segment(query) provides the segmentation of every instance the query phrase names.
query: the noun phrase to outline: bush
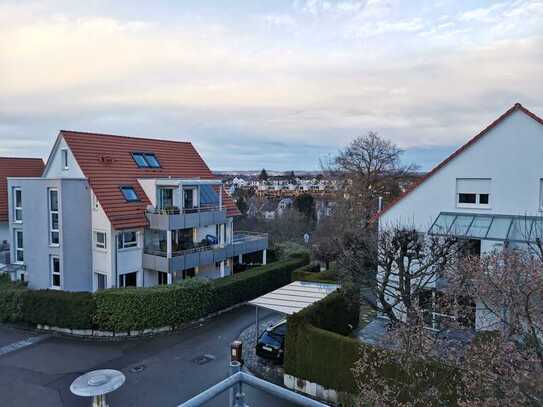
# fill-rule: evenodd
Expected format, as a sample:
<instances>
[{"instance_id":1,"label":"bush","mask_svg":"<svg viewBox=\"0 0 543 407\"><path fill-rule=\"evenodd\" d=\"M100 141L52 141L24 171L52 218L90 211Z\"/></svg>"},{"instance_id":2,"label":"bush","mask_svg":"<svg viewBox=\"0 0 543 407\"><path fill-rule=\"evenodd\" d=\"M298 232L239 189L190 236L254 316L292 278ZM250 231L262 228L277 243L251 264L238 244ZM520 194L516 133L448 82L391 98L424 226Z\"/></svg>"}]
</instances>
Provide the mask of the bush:
<instances>
[{"instance_id":1,"label":"bush","mask_svg":"<svg viewBox=\"0 0 543 407\"><path fill-rule=\"evenodd\" d=\"M321 269L320 264L316 262L312 262L312 263L306 265L298 269L298 271L309 273L319 273Z\"/></svg>"},{"instance_id":2,"label":"bush","mask_svg":"<svg viewBox=\"0 0 543 407\"><path fill-rule=\"evenodd\" d=\"M22 297L26 290L24 285L20 283L12 283L8 274L0 274L0 322L17 322L22 320Z\"/></svg>"},{"instance_id":3,"label":"bush","mask_svg":"<svg viewBox=\"0 0 543 407\"><path fill-rule=\"evenodd\" d=\"M324 387L353 394L358 393L355 377L352 370L358 360L362 359L367 363L387 361L380 366L382 378L378 385L386 386L388 382L398 387L398 383L410 383L414 379L408 375L408 371L416 371L425 377L416 379L428 385L415 391L425 391L431 383L439 390L440 399L447 405L456 405L456 391L459 381L456 372L436 362L417 361L416 369L408 369L393 361L397 360L394 354L390 351L363 344L356 338L346 336L350 331L349 325L356 326L358 319L358 314L344 294L337 291L319 302L294 315L288 316L288 334L286 338L285 373L320 384ZM410 405L417 394L398 394L398 398ZM357 380L365 381L363 374ZM413 391L413 387L404 386Z\"/></svg>"},{"instance_id":4,"label":"bush","mask_svg":"<svg viewBox=\"0 0 543 407\"><path fill-rule=\"evenodd\" d=\"M220 279L214 280L211 282L213 290L213 300L208 311L213 312L224 309L239 303L252 299L290 283L292 279L292 272L308 262L308 256L295 256L295 257L255 268L250 270Z\"/></svg>"},{"instance_id":5,"label":"bush","mask_svg":"<svg viewBox=\"0 0 543 407\"><path fill-rule=\"evenodd\" d=\"M299 269L293 272L292 279L295 281L320 282L325 283L336 283L338 278L338 277L335 271L326 271L317 273L309 272L305 272L301 270L303 269Z\"/></svg>"},{"instance_id":6,"label":"bush","mask_svg":"<svg viewBox=\"0 0 543 407\"><path fill-rule=\"evenodd\" d=\"M28 323L48 325L58 327L76 329L91 329L93 325L93 318L96 308L95 298L92 293L86 292L71 292L52 290L24 290L22 297L22 319Z\"/></svg>"},{"instance_id":7,"label":"bush","mask_svg":"<svg viewBox=\"0 0 543 407\"><path fill-rule=\"evenodd\" d=\"M177 326L183 323L200 318L205 315L212 297L211 284L203 280L192 279L168 286L164 286L145 288L123 288L106 290L96 293L96 313L94 321L98 329L122 332L169 326Z\"/></svg>"}]
</instances>

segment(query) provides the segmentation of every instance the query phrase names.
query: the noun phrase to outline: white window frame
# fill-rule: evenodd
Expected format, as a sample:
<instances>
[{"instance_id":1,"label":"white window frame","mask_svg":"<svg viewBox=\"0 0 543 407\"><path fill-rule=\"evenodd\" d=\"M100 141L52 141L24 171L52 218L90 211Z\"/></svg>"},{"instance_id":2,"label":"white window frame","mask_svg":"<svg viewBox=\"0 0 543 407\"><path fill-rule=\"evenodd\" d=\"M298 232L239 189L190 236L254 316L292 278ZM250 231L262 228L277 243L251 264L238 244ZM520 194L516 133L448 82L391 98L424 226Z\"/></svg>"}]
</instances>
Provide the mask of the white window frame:
<instances>
[{"instance_id":1,"label":"white window frame","mask_svg":"<svg viewBox=\"0 0 543 407\"><path fill-rule=\"evenodd\" d=\"M67 170L69 169L68 160L68 149L62 149L61 152L62 170Z\"/></svg>"},{"instance_id":2,"label":"white window frame","mask_svg":"<svg viewBox=\"0 0 543 407\"><path fill-rule=\"evenodd\" d=\"M101 250L107 250L107 232L101 231L94 231L94 238L95 248ZM99 241L98 237L99 235L103 235L103 243Z\"/></svg>"},{"instance_id":3,"label":"white window frame","mask_svg":"<svg viewBox=\"0 0 543 407\"><path fill-rule=\"evenodd\" d=\"M23 230L21 229L16 229L14 232L14 263L19 264L23 264L24 262L24 237ZM19 242L18 237L20 233L21 235L21 241L23 242L23 246L21 248L18 243ZM22 252L22 259L20 260L19 261L18 254Z\"/></svg>"},{"instance_id":4,"label":"white window frame","mask_svg":"<svg viewBox=\"0 0 543 407\"><path fill-rule=\"evenodd\" d=\"M49 219L49 242L50 246L56 247L60 246L60 215L59 210L60 200L59 193L58 189L54 188L48 188L48 197ZM56 192L57 200L57 209L55 210L52 209L52 201L51 197L53 192ZM56 229L53 228L53 215L57 214L57 222L58 228ZM53 237L56 232L57 236L57 243L53 242Z\"/></svg>"},{"instance_id":5,"label":"white window frame","mask_svg":"<svg viewBox=\"0 0 543 407\"><path fill-rule=\"evenodd\" d=\"M462 192L462 193L458 192L457 195L456 202L456 206L459 208L469 208L490 209L491 207L490 202L491 198L491 194L490 193L476 193L472 192L466 193ZM461 203L460 200L460 195L463 194L474 194L476 198L476 202L474 204L470 203ZM480 195L484 194L488 195L488 203L484 204L480 203Z\"/></svg>"},{"instance_id":6,"label":"white window frame","mask_svg":"<svg viewBox=\"0 0 543 407\"><path fill-rule=\"evenodd\" d=\"M22 190L20 187L16 187L14 188L13 189L13 217L14 223L22 223L23 219L23 209L22 205L23 201ZM17 197L18 193L20 196L20 202L21 206L17 206ZM18 217L17 213L20 213L20 217Z\"/></svg>"},{"instance_id":7,"label":"white window frame","mask_svg":"<svg viewBox=\"0 0 543 407\"><path fill-rule=\"evenodd\" d=\"M138 236L138 231L129 230L128 231L124 231L119 233L117 236L117 249L122 251L123 250L134 249L139 247ZM134 233L135 235L135 241L131 242L127 245L125 241L124 236L128 233Z\"/></svg>"},{"instance_id":8,"label":"white window frame","mask_svg":"<svg viewBox=\"0 0 543 407\"><path fill-rule=\"evenodd\" d=\"M492 189L492 178L456 178L456 189L455 204L457 208L478 209L491 209ZM488 189L481 185L482 186L471 187L467 190L459 188L459 182L482 182L488 181ZM475 194L475 203L460 203L460 194ZM480 196L487 193L488 197L488 203L485 204L480 202Z\"/></svg>"},{"instance_id":9,"label":"white window frame","mask_svg":"<svg viewBox=\"0 0 543 407\"><path fill-rule=\"evenodd\" d=\"M60 260L60 257L56 255L51 255L50 258L50 281L51 289L60 290L62 289L62 268ZM59 285L54 285L54 276L58 276L59 281ZM58 272L55 272L54 264L56 259L58 262Z\"/></svg>"}]
</instances>

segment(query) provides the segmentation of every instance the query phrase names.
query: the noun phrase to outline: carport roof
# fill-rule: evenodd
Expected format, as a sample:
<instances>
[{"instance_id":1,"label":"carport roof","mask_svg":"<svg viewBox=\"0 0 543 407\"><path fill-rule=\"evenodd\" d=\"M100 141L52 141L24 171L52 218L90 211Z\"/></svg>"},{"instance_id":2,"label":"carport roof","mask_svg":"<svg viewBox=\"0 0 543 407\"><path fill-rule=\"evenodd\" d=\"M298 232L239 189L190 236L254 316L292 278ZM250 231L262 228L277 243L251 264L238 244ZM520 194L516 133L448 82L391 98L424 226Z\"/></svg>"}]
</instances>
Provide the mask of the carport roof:
<instances>
[{"instance_id":1,"label":"carport roof","mask_svg":"<svg viewBox=\"0 0 543 407\"><path fill-rule=\"evenodd\" d=\"M324 298L329 294L341 287L335 284L312 282L304 282L296 281L248 302L251 304L260 307L272 310L289 315L293 314L303 309Z\"/></svg>"}]
</instances>

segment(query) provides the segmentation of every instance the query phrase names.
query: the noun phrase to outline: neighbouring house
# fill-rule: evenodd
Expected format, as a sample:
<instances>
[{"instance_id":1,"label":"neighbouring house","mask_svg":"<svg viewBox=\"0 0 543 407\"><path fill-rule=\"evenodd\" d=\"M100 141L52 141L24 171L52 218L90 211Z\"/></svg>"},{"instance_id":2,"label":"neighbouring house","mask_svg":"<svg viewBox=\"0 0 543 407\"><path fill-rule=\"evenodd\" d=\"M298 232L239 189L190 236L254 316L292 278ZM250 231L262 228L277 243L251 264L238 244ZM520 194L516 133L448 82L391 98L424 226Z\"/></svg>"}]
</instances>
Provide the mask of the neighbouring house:
<instances>
[{"instance_id":1,"label":"neighbouring house","mask_svg":"<svg viewBox=\"0 0 543 407\"><path fill-rule=\"evenodd\" d=\"M288 197L284 198L282 198L277 205L277 207L276 212L278 216L282 216L285 212L292 208L294 201L292 198Z\"/></svg>"},{"instance_id":2,"label":"neighbouring house","mask_svg":"<svg viewBox=\"0 0 543 407\"><path fill-rule=\"evenodd\" d=\"M415 229L423 234L451 235L468 240L473 254L487 253L505 247L525 247L530 242L541 238L541 213L543 209L543 170L539 165L543 156L543 120L519 104L515 105L436 167L382 211L378 216L379 230L400 225ZM474 324L476 329L487 329L491 326L482 304L475 304ZM440 279L428 284L429 297L440 289ZM443 316L434 314L435 320Z\"/></svg>"},{"instance_id":3,"label":"neighbouring house","mask_svg":"<svg viewBox=\"0 0 543 407\"><path fill-rule=\"evenodd\" d=\"M22 199L20 191L15 191L11 198L14 201L9 204L7 181L7 177L40 177L44 168L44 163L42 159L38 158L22 158L0 157L0 266L11 263L9 250L11 238L9 224L9 213L11 208L13 219L17 221L22 218Z\"/></svg>"},{"instance_id":4,"label":"neighbouring house","mask_svg":"<svg viewBox=\"0 0 543 407\"><path fill-rule=\"evenodd\" d=\"M231 198L223 189L222 181L216 179L191 143L70 131L63 131L59 133L41 177L8 177L9 223L13 262L22 265L29 288L46 288L73 291L94 291L106 288L134 286L143 287L168 284L191 277L219 278L233 273L233 257L262 250L265 264L267 244L267 235L233 233L233 222L239 212ZM22 216L17 217L14 202L18 194L22 203Z\"/></svg>"}]
</instances>

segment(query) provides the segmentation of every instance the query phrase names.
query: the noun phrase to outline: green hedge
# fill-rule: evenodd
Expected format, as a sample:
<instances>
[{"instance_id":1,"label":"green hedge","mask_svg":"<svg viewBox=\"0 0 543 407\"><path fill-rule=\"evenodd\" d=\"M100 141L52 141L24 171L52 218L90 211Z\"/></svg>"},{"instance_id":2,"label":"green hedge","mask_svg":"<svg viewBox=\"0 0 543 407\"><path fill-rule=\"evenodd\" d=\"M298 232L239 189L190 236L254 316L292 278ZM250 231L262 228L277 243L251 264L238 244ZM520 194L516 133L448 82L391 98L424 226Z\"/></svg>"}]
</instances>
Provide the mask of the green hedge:
<instances>
[{"instance_id":1,"label":"green hedge","mask_svg":"<svg viewBox=\"0 0 543 407\"><path fill-rule=\"evenodd\" d=\"M337 277L337 273L334 271L325 271L316 273L312 272L303 271L303 268L297 270L292 273L292 279L295 281L322 282L327 283L336 283L338 278Z\"/></svg>"},{"instance_id":2,"label":"green hedge","mask_svg":"<svg viewBox=\"0 0 543 407\"><path fill-rule=\"evenodd\" d=\"M27 290L22 284L14 283L11 282L7 274L2 274L0 277L0 322L18 322L22 320L22 299Z\"/></svg>"},{"instance_id":3,"label":"green hedge","mask_svg":"<svg viewBox=\"0 0 543 407\"><path fill-rule=\"evenodd\" d=\"M141 288L108 289L97 293L71 292L51 290L29 290L20 284L11 282L8 276L0 276L0 321L23 322L75 329L95 329L122 332L167 326L177 326L186 322L195 320L209 314L257 297L291 282L292 272L308 263L309 259L308 253L293 253L290 258L220 279L209 281L194 279L168 286Z\"/></svg>"},{"instance_id":4,"label":"green hedge","mask_svg":"<svg viewBox=\"0 0 543 407\"><path fill-rule=\"evenodd\" d=\"M96 312L94 323L98 329L122 332L167 326L176 326L188 321L197 319L205 315L212 298L212 292L210 283L204 281L193 279L167 286L144 288L125 288L105 290L95 294L96 300Z\"/></svg>"},{"instance_id":5,"label":"green hedge","mask_svg":"<svg viewBox=\"0 0 543 407\"><path fill-rule=\"evenodd\" d=\"M292 280L292 272L302 266L308 263L309 259L307 254L300 254L285 260L276 262L220 279L213 280L211 283L213 291L213 300L208 311L213 312L224 309L239 303L252 299L290 283Z\"/></svg>"},{"instance_id":6,"label":"green hedge","mask_svg":"<svg viewBox=\"0 0 543 407\"><path fill-rule=\"evenodd\" d=\"M381 368L383 387L388 383L412 383L412 378L403 365L392 362L394 356L390 351L362 344L358 339L344 335L349 333L349 324L353 325L357 323L357 317L349 302L342 293L336 292L317 303L298 313L288 317L288 334L286 338L285 373L320 384L325 387L353 394L358 394L355 378L351 370L365 352L368 360L389 360ZM449 405L455 405L459 380L451 370L436 362L420 361L414 370L424 377L415 378L421 387L399 386L406 389L405 394L399 394L399 399L408 403L412 401L418 391L425 391L432 382L439 389L440 399Z\"/></svg>"},{"instance_id":7,"label":"green hedge","mask_svg":"<svg viewBox=\"0 0 543 407\"><path fill-rule=\"evenodd\" d=\"M93 316L96 310L96 303L94 295L88 292L69 292L53 290L26 290L22 296L22 319L26 322L34 324L41 324L64 328L77 329L90 329L93 325Z\"/></svg>"}]
</instances>

